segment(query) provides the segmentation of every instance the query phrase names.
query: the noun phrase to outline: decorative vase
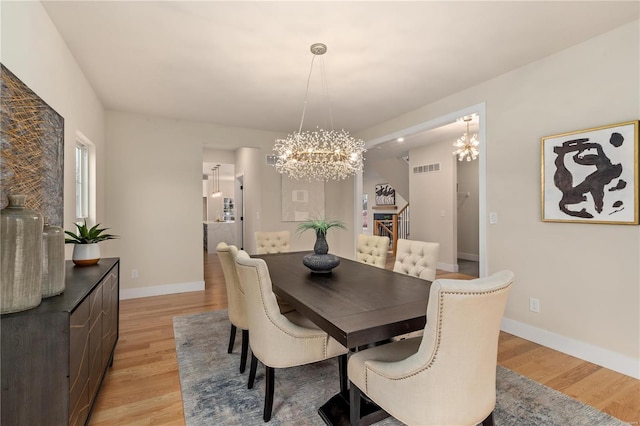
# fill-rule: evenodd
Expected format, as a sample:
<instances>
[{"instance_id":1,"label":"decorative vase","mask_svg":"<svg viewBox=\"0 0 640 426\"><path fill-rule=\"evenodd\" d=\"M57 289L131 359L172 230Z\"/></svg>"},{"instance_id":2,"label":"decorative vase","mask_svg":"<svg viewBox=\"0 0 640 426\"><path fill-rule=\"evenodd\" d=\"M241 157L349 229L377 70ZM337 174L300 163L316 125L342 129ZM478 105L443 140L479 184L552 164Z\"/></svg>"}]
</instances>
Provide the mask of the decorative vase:
<instances>
[{"instance_id":1,"label":"decorative vase","mask_svg":"<svg viewBox=\"0 0 640 426\"><path fill-rule=\"evenodd\" d=\"M25 208L26 195L8 195L9 205L1 211L0 236L1 249L0 272L0 286L1 290L0 307L0 313L9 313L22 311L36 307L41 303L42 295L42 246L43 218L41 213Z\"/></svg>"},{"instance_id":2,"label":"decorative vase","mask_svg":"<svg viewBox=\"0 0 640 426\"><path fill-rule=\"evenodd\" d=\"M44 217L43 239L42 270L42 297L45 298L61 294L65 288L65 236L63 228L48 224L48 218Z\"/></svg>"},{"instance_id":3,"label":"decorative vase","mask_svg":"<svg viewBox=\"0 0 640 426\"><path fill-rule=\"evenodd\" d=\"M326 240L326 234L318 231L316 233L316 241L314 245L314 253L307 255L303 258L303 264L310 269L311 269L312 273L330 273L332 269L339 265L340 259L336 256L328 253L328 244Z\"/></svg>"},{"instance_id":4,"label":"decorative vase","mask_svg":"<svg viewBox=\"0 0 640 426\"><path fill-rule=\"evenodd\" d=\"M100 249L98 243L92 243L88 244L75 244L72 257L72 260L75 265L82 266L86 266L95 265L99 262L100 258Z\"/></svg>"}]
</instances>

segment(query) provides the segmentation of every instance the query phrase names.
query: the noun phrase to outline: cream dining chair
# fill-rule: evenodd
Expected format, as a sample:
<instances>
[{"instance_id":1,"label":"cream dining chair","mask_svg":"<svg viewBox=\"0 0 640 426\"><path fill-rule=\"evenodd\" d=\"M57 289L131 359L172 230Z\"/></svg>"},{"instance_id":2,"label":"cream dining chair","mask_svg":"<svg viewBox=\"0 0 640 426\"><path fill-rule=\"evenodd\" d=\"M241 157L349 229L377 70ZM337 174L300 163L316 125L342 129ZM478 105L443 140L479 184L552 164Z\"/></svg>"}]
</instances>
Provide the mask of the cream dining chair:
<instances>
[{"instance_id":1,"label":"cream dining chair","mask_svg":"<svg viewBox=\"0 0 640 426\"><path fill-rule=\"evenodd\" d=\"M248 388L253 388L258 359L265 365L265 400L263 414L264 422L269 421L272 413L274 390L274 369L304 365L339 356L340 373L346 372L347 349L314 325L296 311L284 315L280 313L272 287L268 268L264 260L251 258L243 251L239 251L236 257L236 264L241 284L244 291L250 330L250 343L252 355ZM340 386L342 392L346 392L347 378L341 373Z\"/></svg>"},{"instance_id":2,"label":"cream dining chair","mask_svg":"<svg viewBox=\"0 0 640 426\"><path fill-rule=\"evenodd\" d=\"M440 279L432 282L426 314L427 319L423 337L398 341L357 352L350 357L348 363L348 375L351 383L350 394L351 426L359 425L361 392L395 418L409 425L493 425L493 411L496 401L496 373L498 340L501 322L513 278L512 271L501 271L489 277L469 281L461 280Z\"/></svg>"},{"instance_id":3,"label":"cream dining chair","mask_svg":"<svg viewBox=\"0 0 640 426\"><path fill-rule=\"evenodd\" d=\"M377 236L373 235L359 234L358 237L356 251L356 260L360 262L381 268L386 268L386 261L389 249L390 238L386 236Z\"/></svg>"},{"instance_id":4,"label":"cream dining chair","mask_svg":"<svg viewBox=\"0 0 640 426\"><path fill-rule=\"evenodd\" d=\"M403 239L397 239L397 245L396 256L393 271L418 277L426 280L433 281L436 277L437 265L440 247L440 243L418 241Z\"/></svg>"},{"instance_id":5,"label":"cream dining chair","mask_svg":"<svg viewBox=\"0 0 640 426\"><path fill-rule=\"evenodd\" d=\"M242 330L242 343L241 352L240 373L243 373L245 369L248 350L249 336L249 331L248 322L245 305L244 295L240 286L235 263L235 258L238 251L234 245L229 246L225 242L221 242L216 246L216 251L220 261L224 276L227 294L228 306L228 314L231 325L231 330L228 349L228 353L232 353L237 329Z\"/></svg>"},{"instance_id":6,"label":"cream dining chair","mask_svg":"<svg viewBox=\"0 0 640 426\"><path fill-rule=\"evenodd\" d=\"M255 232L256 250L256 254L265 254L289 252L290 250L290 231L275 231L269 232L259 231Z\"/></svg>"},{"instance_id":7,"label":"cream dining chair","mask_svg":"<svg viewBox=\"0 0 640 426\"><path fill-rule=\"evenodd\" d=\"M256 255L264 254L285 253L290 251L290 231L255 231L256 249ZM285 313L293 311L294 309L289 303L279 298L278 299L278 305L279 303L281 313Z\"/></svg>"}]
</instances>

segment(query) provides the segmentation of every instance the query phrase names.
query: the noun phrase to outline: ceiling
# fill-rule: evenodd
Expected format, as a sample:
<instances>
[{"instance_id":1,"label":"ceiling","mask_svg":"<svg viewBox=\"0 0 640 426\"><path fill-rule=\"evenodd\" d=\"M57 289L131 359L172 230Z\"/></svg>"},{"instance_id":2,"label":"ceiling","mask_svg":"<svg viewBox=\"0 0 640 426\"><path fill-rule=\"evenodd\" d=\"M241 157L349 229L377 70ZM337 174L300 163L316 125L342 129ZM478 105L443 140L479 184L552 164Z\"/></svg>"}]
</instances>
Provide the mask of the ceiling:
<instances>
[{"instance_id":1,"label":"ceiling","mask_svg":"<svg viewBox=\"0 0 640 426\"><path fill-rule=\"evenodd\" d=\"M43 5L105 107L109 109L288 133L298 129L311 61L310 44L321 41L329 46L324 61L335 127L357 132L529 63L638 18L638 1L585 1L495 1L412 1L408 2L378 1L279 1L43 1ZM311 85L306 125L323 125L327 115L312 108L321 104L319 70L316 65Z\"/></svg>"},{"instance_id":2,"label":"ceiling","mask_svg":"<svg viewBox=\"0 0 640 426\"><path fill-rule=\"evenodd\" d=\"M639 1L339 1L46 1L42 4L106 109L287 133L298 130L312 56L310 44L324 42L329 48L323 59L334 127L355 133L542 58L639 18ZM464 123L453 124L409 137L402 145L393 140L367 151L368 160L404 155L410 147L424 143L424 139L456 139L464 130ZM304 128L331 127L323 98L320 61L315 64L310 82ZM203 174L211 173L211 164L204 164Z\"/></svg>"}]
</instances>

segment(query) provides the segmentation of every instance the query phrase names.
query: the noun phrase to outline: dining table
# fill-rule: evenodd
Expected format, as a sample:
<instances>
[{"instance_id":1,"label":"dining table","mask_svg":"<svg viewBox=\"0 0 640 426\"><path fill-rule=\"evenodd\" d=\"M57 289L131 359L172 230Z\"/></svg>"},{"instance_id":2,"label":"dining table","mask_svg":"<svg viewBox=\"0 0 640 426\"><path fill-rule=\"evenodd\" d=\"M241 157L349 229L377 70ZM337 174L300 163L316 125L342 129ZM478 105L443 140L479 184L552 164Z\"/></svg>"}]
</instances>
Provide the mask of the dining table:
<instances>
[{"instance_id":1,"label":"dining table","mask_svg":"<svg viewBox=\"0 0 640 426\"><path fill-rule=\"evenodd\" d=\"M251 257L264 259L269 270L274 293L291 305L329 335L351 351L355 351L387 341L396 336L423 329L426 322L426 312L431 282L412 276L377 267L342 257L338 266L328 273L316 273L304 266L302 259L311 251L255 255ZM317 411L328 425L349 425L349 393L344 388ZM389 416L366 398L361 405L361 419L369 423ZM347 371L340 371L346 376Z\"/></svg>"}]
</instances>

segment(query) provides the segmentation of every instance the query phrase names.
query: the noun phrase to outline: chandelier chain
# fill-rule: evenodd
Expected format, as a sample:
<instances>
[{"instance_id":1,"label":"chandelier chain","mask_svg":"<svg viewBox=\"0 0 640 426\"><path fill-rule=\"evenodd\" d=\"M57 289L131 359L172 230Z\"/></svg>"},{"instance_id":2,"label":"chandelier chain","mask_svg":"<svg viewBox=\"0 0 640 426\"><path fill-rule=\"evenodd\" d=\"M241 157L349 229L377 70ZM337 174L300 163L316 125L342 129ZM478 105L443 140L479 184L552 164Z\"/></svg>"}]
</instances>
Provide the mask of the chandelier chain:
<instances>
[{"instance_id":1,"label":"chandelier chain","mask_svg":"<svg viewBox=\"0 0 640 426\"><path fill-rule=\"evenodd\" d=\"M305 99L304 100L302 113L301 120L298 132L299 133L302 131L306 110L308 98L308 94L309 90L311 77L312 75L314 62L317 55L315 53L312 58L311 63L309 74L307 79L305 95Z\"/></svg>"},{"instance_id":2,"label":"chandelier chain","mask_svg":"<svg viewBox=\"0 0 640 426\"><path fill-rule=\"evenodd\" d=\"M335 132L325 66L323 58L320 58L322 93L321 97L327 108L324 115L324 127L327 127L327 114L330 121L330 130L318 127L312 131L303 131L303 127L308 103L309 90L316 56L322 56L326 51L326 44L316 43L310 47L313 54L307 82L301 119L299 129L283 139L277 139L274 147L277 157L275 167L278 172L285 174L294 179L311 180L343 180L363 170L363 154L366 150L364 141L352 137L348 132L343 129Z\"/></svg>"}]
</instances>

